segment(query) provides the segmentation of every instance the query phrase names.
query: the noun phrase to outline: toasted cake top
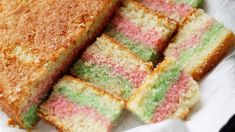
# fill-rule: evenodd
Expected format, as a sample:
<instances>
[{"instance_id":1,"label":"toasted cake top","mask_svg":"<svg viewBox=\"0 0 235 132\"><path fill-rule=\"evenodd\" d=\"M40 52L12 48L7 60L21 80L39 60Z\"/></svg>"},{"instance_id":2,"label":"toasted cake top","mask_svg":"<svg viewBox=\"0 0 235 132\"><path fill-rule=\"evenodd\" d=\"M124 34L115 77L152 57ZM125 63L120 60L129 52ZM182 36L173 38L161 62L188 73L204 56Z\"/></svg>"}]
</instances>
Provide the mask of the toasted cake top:
<instances>
[{"instance_id":1,"label":"toasted cake top","mask_svg":"<svg viewBox=\"0 0 235 132\"><path fill-rule=\"evenodd\" d=\"M63 53L71 51L71 50L76 43L79 44L86 36L92 24L97 18L96 16L102 12L107 7L111 5L113 0L62 0L58 1L54 0L22 0L14 1L2 0L0 3L0 59L1 57L0 66L0 98L5 97L9 104L12 103L26 102L25 98L29 97L32 93L28 92L43 79L42 77L53 71L53 69L57 63L63 60Z\"/></svg>"}]
</instances>

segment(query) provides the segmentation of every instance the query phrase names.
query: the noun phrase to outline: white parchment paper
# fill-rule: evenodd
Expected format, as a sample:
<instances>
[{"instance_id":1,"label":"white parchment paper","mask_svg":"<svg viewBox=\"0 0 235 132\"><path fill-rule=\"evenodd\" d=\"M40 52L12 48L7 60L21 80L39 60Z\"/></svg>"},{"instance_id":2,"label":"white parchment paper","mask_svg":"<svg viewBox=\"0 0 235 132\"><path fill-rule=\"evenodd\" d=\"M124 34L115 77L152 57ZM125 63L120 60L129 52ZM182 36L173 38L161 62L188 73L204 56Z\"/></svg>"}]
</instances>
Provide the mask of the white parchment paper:
<instances>
[{"instance_id":1,"label":"white parchment paper","mask_svg":"<svg viewBox=\"0 0 235 132\"><path fill-rule=\"evenodd\" d=\"M113 130L116 132L126 131L131 132L195 132L215 132L219 131L222 126L226 123L233 114L235 114L235 50L232 50L230 54L209 74L200 82L201 98L200 102L195 107L191 115L187 121L173 120L169 120L156 124L149 125L145 125L140 122L133 117L130 113L126 113L124 118L123 118L118 126ZM219 21L223 23L228 28L235 32L235 0L204 0L203 8L207 11L206 12L215 17ZM9 127L6 123L8 118L4 113L0 111L0 132L23 132L24 130ZM57 131L53 128L42 121L40 121L35 130L35 132L52 132Z\"/></svg>"}]
</instances>

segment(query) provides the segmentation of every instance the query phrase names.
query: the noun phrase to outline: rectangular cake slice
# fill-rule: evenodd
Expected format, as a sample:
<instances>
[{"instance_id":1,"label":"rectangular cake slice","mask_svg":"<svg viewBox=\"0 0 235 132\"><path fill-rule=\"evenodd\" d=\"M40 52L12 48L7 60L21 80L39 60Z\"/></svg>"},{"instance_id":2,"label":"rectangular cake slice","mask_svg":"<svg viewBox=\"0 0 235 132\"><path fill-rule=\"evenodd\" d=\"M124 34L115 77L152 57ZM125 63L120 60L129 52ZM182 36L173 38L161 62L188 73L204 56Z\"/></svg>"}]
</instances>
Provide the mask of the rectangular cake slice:
<instances>
[{"instance_id":1,"label":"rectangular cake slice","mask_svg":"<svg viewBox=\"0 0 235 132\"><path fill-rule=\"evenodd\" d=\"M136 90L130 98L127 104L127 108L135 115L141 120L146 123L154 123L162 121L169 118L173 118L185 119L190 112L190 108L194 106L199 99L199 87L197 83L181 68L179 64L172 59L166 59L160 64L158 66L152 74L146 78L146 81L142 84L140 88Z\"/></svg>"},{"instance_id":2,"label":"rectangular cake slice","mask_svg":"<svg viewBox=\"0 0 235 132\"><path fill-rule=\"evenodd\" d=\"M189 16L194 12L197 10L188 4L175 2L178 0L138 0L142 3L147 7L151 9L161 13L176 21L177 22L181 23L185 20L186 20L188 16Z\"/></svg>"},{"instance_id":3,"label":"rectangular cake slice","mask_svg":"<svg viewBox=\"0 0 235 132\"><path fill-rule=\"evenodd\" d=\"M218 62L229 50L232 46L234 41L234 34L223 26L221 23L219 23L213 18L205 13L201 10L198 10L195 14L191 16L185 24L185 26L181 28L171 44L168 47L165 52L165 56L169 57L173 57L185 68L186 72L188 72L197 80L201 79L214 65L218 63Z\"/></svg>"},{"instance_id":4,"label":"rectangular cake slice","mask_svg":"<svg viewBox=\"0 0 235 132\"><path fill-rule=\"evenodd\" d=\"M133 90L139 87L147 75L151 72L152 68L151 63L147 63L131 52L126 48L116 42L106 35L102 35L100 38L84 52L81 58L76 63L71 70L71 74L79 78L89 82L96 86L117 97L126 100L131 94Z\"/></svg>"},{"instance_id":5,"label":"rectangular cake slice","mask_svg":"<svg viewBox=\"0 0 235 132\"><path fill-rule=\"evenodd\" d=\"M159 57L166 46L167 42L172 35L176 28L176 22L173 21L164 16L153 11L145 7L140 3L136 1L132 0L125 0L122 5L116 13L116 14L108 25L106 29L106 33L113 38L139 56L145 61L156 63L160 57Z\"/></svg>"},{"instance_id":6,"label":"rectangular cake slice","mask_svg":"<svg viewBox=\"0 0 235 132\"><path fill-rule=\"evenodd\" d=\"M40 117L56 127L61 131L66 132L110 132L112 128L116 123L122 112L124 105L124 103L114 98L110 95L97 89L91 85L78 79L74 78L70 76L65 76L55 85L52 94L46 102L41 105L38 113Z\"/></svg>"},{"instance_id":7,"label":"rectangular cake slice","mask_svg":"<svg viewBox=\"0 0 235 132\"><path fill-rule=\"evenodd\" d=\"M36 112L37 106L48 93L54 82L60 77L61 73L65 72L69 67L82 47L90 43L101 31L119 2L119 0L37 0L1 0L0 5L0 77L0 104L3 110L21 126L28 129L32 128L35 123L38 119Z\"/></svg>"}]
</instances>

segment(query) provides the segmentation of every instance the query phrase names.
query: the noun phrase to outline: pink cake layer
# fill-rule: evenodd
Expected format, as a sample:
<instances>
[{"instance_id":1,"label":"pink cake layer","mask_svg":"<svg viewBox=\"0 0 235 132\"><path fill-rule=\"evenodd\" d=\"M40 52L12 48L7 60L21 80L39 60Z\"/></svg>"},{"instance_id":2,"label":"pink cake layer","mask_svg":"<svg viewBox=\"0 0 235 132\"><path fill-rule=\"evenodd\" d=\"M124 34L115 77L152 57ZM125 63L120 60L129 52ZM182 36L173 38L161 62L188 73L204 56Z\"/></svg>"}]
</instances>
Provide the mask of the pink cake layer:
<instances>
[{"instance_id":1,"label":"pink cake layer","mask_svg":"<svg viewBox=\"0 0 235 132\"><path fill-rule=\"evenodd\" d=\"M141 0L141 2L145 4L147 6L157 11L163 12L167 14L168 15L172 15L177 14L181 17L187 16L187 15L191 9L192 8L188 5L184 4L175 4L169 3L164 0Z\"/></svg>"},{"instance_id":2,"label":"pink cake layer","mask_svg":"<svg viewBox=\"0 0 235 132\"><path fill-rule=\"evenodd\" d=\"M131 39L147 45L148 46L157 50L158 50L158 45L161 45L163 42L161 33L158 32L152 29L148 30L146 30L141 27L139 27L132 23L127 19L123 17L119 14L115 14L117 15L113 18L112 23L116 28L117 30L126 36Z\"/></svg>"},{"instance_id":3,"label":"pink cake layer","mask_svg":"<svg viewBox=\"0 0 235 132\"><path fill-rule=\"evenodd\" d=\"M171 87L167 93L163 102L161 102L155 111L155 113L152 119L152 122L158 122L162 121L168 117L177 110L177 106L179 102L181 95L186 93L188 90L189 86L188 82L190 82L190 77L184 73L182 73L178 81L173 85Z\"/></svg>"},{"instance_id":4,"label":"pink cake layer","mask_svg":"<svg viewBox=\"0 0 235 132\"><path fill-rule=\"evenodd\" d=\"M97 54L90 54L86 52L85 52L82 57L83 62L84 61L88 61L92 63L92 64L99 65L105 65L111 68L113 76L114 75L121 75L129 79L133 84L135 88L138 88L141 84L147 75L146 71L143 71L139 69L133 69L130 71L125 70L128 68L121 66L112 60L112 59L100 56Z\"/></svg>"},{"instance_id":5,"label":"pink cake layer","mask_svg":"<svg viewBox=\"0 0 235 132\"><path fill-rule=\"evenodd\" d=\"M111 129L111 125L112 127L110 120L108 119L96 110L94 108L90 108L82 106L79 105L74 103L62 96L55 96L57 97L53 97L48 100L47 106L50 111L52 115L58 117L63 120L65 118L70 118L78 116L84 117L88 117L96 122L97 122L106 128L107 128Z\"/></svg>"}]
</instances>

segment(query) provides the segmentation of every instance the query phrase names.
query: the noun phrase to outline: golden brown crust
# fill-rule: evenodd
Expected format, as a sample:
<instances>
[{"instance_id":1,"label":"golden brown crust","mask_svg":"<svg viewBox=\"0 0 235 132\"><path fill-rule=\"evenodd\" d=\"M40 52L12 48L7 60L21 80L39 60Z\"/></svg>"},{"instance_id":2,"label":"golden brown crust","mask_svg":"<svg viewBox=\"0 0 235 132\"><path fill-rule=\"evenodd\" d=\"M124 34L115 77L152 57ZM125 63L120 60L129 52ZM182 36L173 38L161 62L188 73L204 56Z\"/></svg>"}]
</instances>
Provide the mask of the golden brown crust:
<instances>
[{"instance_id":1,"label":"golden brown crust","mask_svg":"<svg viewBox=\"0 0 235 132\"><path fill-rule=\"evenodd\" d=\"M62 43L58 43L57 47L53 48L52 52L47 51L46 44L40 44L36 45L36 39L34 45L30 40L29 42L30 37L26 40L22 38L23 40L7 35L12 38L5 37L3 33L7 32L1 32L0 37L3 38L0 43L0 47L5 47L1 49L4 57L8 57L4 62L4 58L0 63L1 74L0 72L1 84L4 84L0 88L0 104L3 108L2 109L11 117L22 127L24 127L22 123L21 114L21 105L25 104L25 102L29 96L30 91L29 87L30 87L38 80L28 80L28 82L22 83L22 86L20 92L16 94L10 94L12 95L18 95L19 99L15 96L16 98L12 103L7 99L5 95L7 90L14 90L16 85L20 83L22 78L30 76L31 74L30 70L35 72L39 71L43 71L46 69L41 69L41 63L48 61L52 61L52 63L59 59L59 55L65 50L61 50L60 47L64 48ZM116 8L116 4L121 1L117 0L109 0L87 1L83 1L69 0L67 4L70 6L74 6L70 3L76 2L75 5L79 6L79 10L71 13L75 13L83 10L79 4L89 4L93 4L94 9L86 9L89 10L93 10L90 12L86 12L86 16L90 14L91 17L87 17L84 19L78 20L74 23L83 23L87 24L95 22L96 17L101 16L104 12L104 10L109 10L105 15L104 20L96 20L96 21L100 21L100 26L95 28L96 32L92 32L87 40L79 46L75 46L71 53L71 58L64 61L61 65L65 65L61 68L59 67L46 78L37 84L38 86L48 81L48 79L54 82L46 85L47 87L52 85L69 66L75 59L78 52L82 45L85 45L93 41L94 37L102 31L103 27L112 13ZM15 47L11 45L15 41L20 42L21 46L28 50L27 52L31 53L42 58L37 65L36 63L31 64L23 61L18 58L9 56L9 52L14 51ZM28 12L28 9L35 10L30 6L35 4L35 2L29 3L18 3L10 2L8 6L15 5L10 8L15 8L19 6L18 4L22 4L22 7L18 13L24 13ZM10 34L12 35L22 33L21 38L24 33L28 33L27 30L31 26L31 20L28 24L22 24L23 27L25 25L25 29L20 29L15 33ZM75 37L71 36L65 44L65 47L76 42L76 36L80 32L74 32ZM54 8L62 4L62 6L64 1L60 1L59 4L53 0L49 1L37 1L46 4L56 4ZM10 39L10 44L4 43L6 45L2 45L4 40L8 40L6 39ZM42 24L47 25L47 29L49 30L50 26L54 28L54 26L44 23ZM58 23L53 23L57 25L60 23L56 19L60 20L58 16L55 20ZM10 70L7 66L10 64L14 64ZM7 28L1 28L0 30L4 30L12 28L8 26ZM81 31L86 27L81 25L81 30ZM5 21L2 21L0 25L3 26ZM16 14L16 16L20 16L23 14ZM12 79L12 81L8 81L13 77L17 77ZM55 38L49 35L48 38ZM3 16L1 11L0 18ZM37 9L39 7L36 1ZM106 3L112 3L112 6ZM14 19L13 17L9 17L9 19ZM42 40L44 41L39 43L45 42L47 40ZM2 58L2 54L0 54L0 58ZM6 74L1 72L6 71ZM14 18L18 20L18 17ZM42 18L44 20L50 20ZM62 38L64 36L58 36ZM45 57L42 57L44 53ZM3 71L2 68L6 68ZM70 15L66 17L71 17ZM66 8L67 6L63 6ZM44 34L45 36L48 34ZM61 29L57 28L55 29Z\"/></svg>"},{"instance_id":2,"label":"golden brown crust","mask_svg":"<svg viewBox=\"0 0 235 132\"><path fill-rule=\"evenodd\" d=\"M59 125L54 123L55 121L48 119L47 118L48 115L45 115L44 112L38 111L37 114L39 117L50 125L56 128L59 132L63 132L66 131L63 127L63 125Z\"/></svg>"},{"instance_id":3,"label":"golden brown crust","mask_svg":"<svg viewBox=\"0 0 235 132\"><path fill-rule=\"evenodd\" d=\"M215 65L219 63L224 56L231 50L234 45L235 41L235 37L233 33L231 31L226 37L222 43L214 50L214 52L209 55L208 55L207 59L205 59L204 63L200 65L191 72L191 74L195 80L199 81L199 80L203 78L205 74L207 74Z\"/></svg>"},{"instance_id":4,"label":"golden brown crust","mask_svg":"<svg viewBox=\"0 0 235 132\"><path fill-rule=\"evenodd\" d=\"M190 112L189 108L188 110L185 110L180 116L179 118L178 116L179 119L186 120L191 112Z\"/></svg>"}]
</instances>

